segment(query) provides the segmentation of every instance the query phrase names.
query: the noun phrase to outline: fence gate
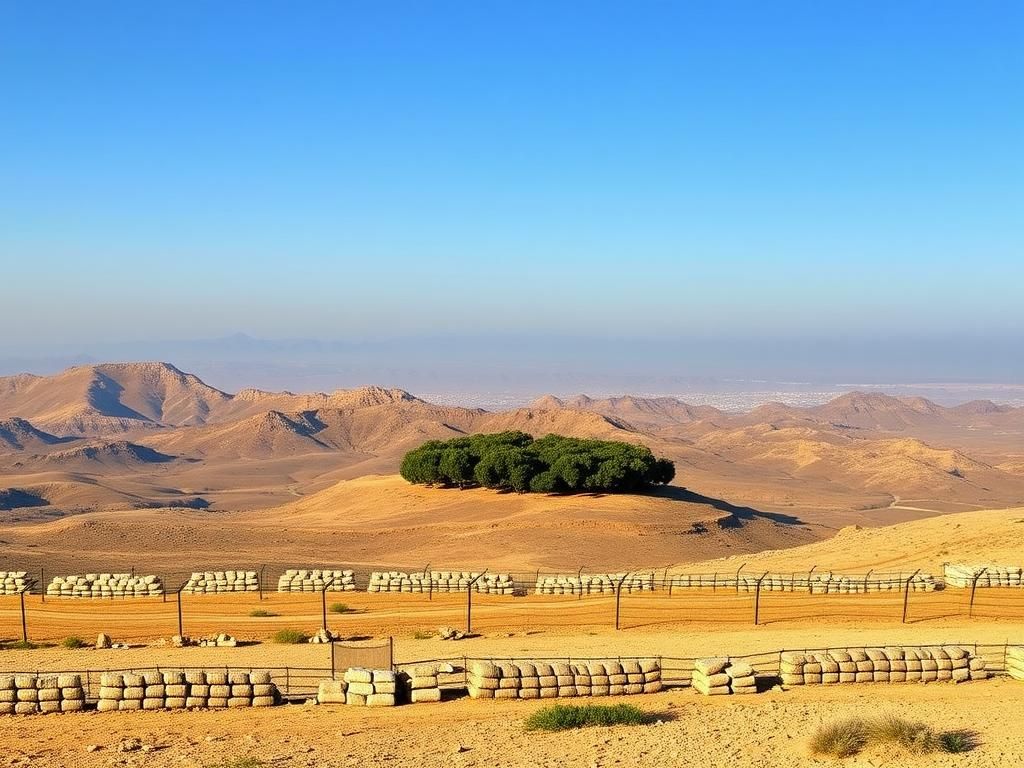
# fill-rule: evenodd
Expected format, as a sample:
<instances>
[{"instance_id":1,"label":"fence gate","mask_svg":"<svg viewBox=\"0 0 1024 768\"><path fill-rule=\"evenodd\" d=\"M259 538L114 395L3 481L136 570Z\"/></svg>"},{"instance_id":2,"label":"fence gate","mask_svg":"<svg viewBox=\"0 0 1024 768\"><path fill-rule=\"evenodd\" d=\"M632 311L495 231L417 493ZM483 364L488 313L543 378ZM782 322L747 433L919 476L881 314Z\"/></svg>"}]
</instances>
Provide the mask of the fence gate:
<instances>
[{"instance_id":1,"label":"fence gate","mask_svg":"<svg viewBox=\"0 0 1024 768\"><path fill-rule=\"evenodd\" d=\"M373 669L393 669L393 636L383 640L359 641L335 641L330 644L331 650L331 667L333 677L351 667L361 667Z\"/></svg>"}]
</instances>

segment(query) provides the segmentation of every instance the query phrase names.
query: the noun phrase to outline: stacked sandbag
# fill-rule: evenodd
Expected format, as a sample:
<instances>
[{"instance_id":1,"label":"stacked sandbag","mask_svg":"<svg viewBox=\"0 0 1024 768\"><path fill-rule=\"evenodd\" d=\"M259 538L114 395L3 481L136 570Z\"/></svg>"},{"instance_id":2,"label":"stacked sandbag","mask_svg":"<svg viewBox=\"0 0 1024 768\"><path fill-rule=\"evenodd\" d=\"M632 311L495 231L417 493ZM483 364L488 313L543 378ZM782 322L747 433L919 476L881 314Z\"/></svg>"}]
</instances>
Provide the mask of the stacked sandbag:
<instances>
[{"instance_id":1,"label":"stacked sandbag","mask_svg":"<svg viewBox=\"0 0 1024 768\"><path fill-rule=\"evenodd\" d=\"M891 647L838 650L810 653L787 652L782 654L780 662L780 675L784 685L832 684L837 683L963 681L985 679L989 676L985 659L972 655L967 649L957 646L909 647L889 646Z\"/></svg>"},{"instance_id":2,"label":"stacked sandbag","mask_svg":"<svg viewBox=\"0 0 1024 768\"><path fill-rule=\"evenodd\" d=\"M724 672L729 676L729 688L731 694L736 695L753 694L757 692L755 671L751 665L745 662L736 661L732 661L725 667Z\"/></svg>"},{"instance_id":3,"label":"stacked sandbag","mask_svg":"<svg viewBox=\"0 0 1024 768\"><path fill-rule=\"evenodd\" d=\"M344 681L346 685L346 704L375 707L376 706L395 706L397 702L397 674L391 670L376 670L357 667L347 669L344 675Z\"/></svg>"},{"instance_id":4,"label":"stacked sandbag","mask_svg":"<svg viewBox=\"0 0 1024 768\"><path fill-rule=\"evenodd\" d=\"M540 576L536 581L535 594L544 595L577 594L614 594L620 580L626 577L622 585L622 591L627 593L653 591L655 586L654 573L634 574L627 577L625 573L609 574L594 574Z\"/></svg>"},{"instance_id":5,"label":"stacked sandbag","mask_svg":"<svg viewBox=\"0 0 1024 768\"><path fill-rule=\"evenodd\" d=\"M946 564L944 570L944 582L949 586L961 588L968 588L975 584L976 578L978 587L1017 587L1024 586L1024 571L1021 567L995 564L968 564L959 563L955 564Z\"/></svg>"},{"instance_id":6,"label":"stacked sandbag","mask_svg":"<svg viewBox=\"0 0 1024 768\"><path fill-rule=\"evenodd\" d=\"M346 704L347 683L343 680L325 680L319 682L316 700L318 705Z\"/></svg>"},{"instance_id":7,"label":"stacked sandbag","mask_svg":"<svg viewBox=\"0 0 1024 768\"><path fill-rule=\"evenodd\" d=\"M707 576L690 576L689 580L692 586L726 586L735 585L739 592L756 592L759 580L762 592L809 592L815 594L860 594L886 592L903 592L909 578L911 591L934 591L939 585L933 574L920 573L913 576L898 574L847 575L824 571L807 574L778 574L770 573L763 576L746 575L738 578Z\"/></svg>"},{"instance_id":8,"label":"stacked sandbag","mask_svg":"<svg viewBox=\"0 0 1024 768\"><path fill-rule=\"evenodd\" d=\"M234 570L218 571L193 572L181 592L188 594L204 594L246 592L254 592L259 590L259 577L257 571Z\"/></svg>"},{"instance_id":9,"label":"stacked sandbag","mask_svg":"<svg viewBox=\"0 0 1024 768\"><path fill-rule=\"evenodd\" d=\"M1024 680L1024 646L1011 646L1006 649L1006 670L1010 677L1016 680Z\"/></svg>"},{"instance_id":10,"label":"stacked sandbag","mask_svg":"<svg viewBox=\"0 0 1024 768\"><path fill-rule=\"evenodd\" d=\"M144 597L164 595L163 584L157 575L142 575L136 576L129 573L89 573L81 575L55 576L47 586L46 591L47 596L85 598Z\"/></svg>"},{"instance_id":11,"label":"stacked sandbag","mask_svg":"<svg viewBox=\"0 0 1024 768\"><path fill-rule=\"evenodd\" d=\"M30 675L0 676L0 714L26 714L83 711L85 703L85 693L80 676L76 674L59 674L57 675L36 676Z\"/></svg>"},{"instance_id":12,"label":"stacked sandbag","mask_svg":"<svg viewBox=\"0 0 1024 768\"><path fill-rule=\"evenodd\" d=\"M346 570L313 569L309 570L289 569L279 577L277 592L343 592L356 590L354 570Z\"/></svg>"},{"instance_id":13,"label":"stacked sandbag","mask_svg":"<svg viewBox=\"0 0 1024 768\"><path fill-rule=\"evenodd\" d=\"M368 592L437 593L467 592L470 588L479 593L506 595L513 595L515 591L514 583L510 573L486 573L459 571L406 572L396 571L379 572L375 571L371 573L368 588Z\"/></svg>"},{"instance_id":14,"label":"stacked sandbag","mask_svg":"<svg viewBox=\"0 0 1024 768\"><path fill-rule=\"evenodd\" d=\"M517 698L521 699L564 698L583 696L611 696L653 693L661 690L661 668L659 662L652 660L617 661L594 661L574 663L562 662L521 661L502 663L475 661L470 664L467 678L469 695L473 698Z\"/></svg>"},{"instance_id":15,"label":"stacked sandbag","mask_svg":"<svg viewBox=\"0 0 1024 768\"><path fill-rule=\"evenodd\" d=\"M709 696L716 695L727 695L731 693L730 686L730 677L725 671L729 664L729 660L725 658L705 658L696 660L691 678L691 686L701 694Z\"/></svg>"},{"instance_id":16,"label":"stacked sandbag","mask_svg":"<svg viewBox=\"0 0 1024 768\"><path fill-rule=\"evenodd\" d=\"M36 582L29 577L26 571L0 571L0 596L16 595L33 587Z\"/></svg>"},{"instance_id":17,"label":"stacked sandbag","mask_svg":"<svg viewBox=\"0 0 1024 768\"><path fill-rule=\"evenodd\" d=\"M735 589L741 580L734 574L715 574L677 574L672 576L670 580L673 588L705 588L713 590L725 588Z\"/></svg>"},{"instance_id":18,"label":"stacked sandbag","mask_svg":"<svg viewBox=\"0 0 1024 768\"><path fill-rule=\"evenodd\" d=\"M407 700L411 703L440 702L441 698L441 690L439 682L439 667L435 664L416 665L403 673L400 677Z\"/></svg>"},{"instance_id":19,"label":"stacked sandbag","mask_svg":"<svg viewBox=\"0 0 1024 768\"><path fill-rule=\"evenodd\" d=\"M103 673L100 680L98 711L116 711L210 708L265 707L278 703L279 693L268 672L230 672L222 670L208 671L194 670L190 671L149 671L141 673Z\"/></svg>"}]
</instances>

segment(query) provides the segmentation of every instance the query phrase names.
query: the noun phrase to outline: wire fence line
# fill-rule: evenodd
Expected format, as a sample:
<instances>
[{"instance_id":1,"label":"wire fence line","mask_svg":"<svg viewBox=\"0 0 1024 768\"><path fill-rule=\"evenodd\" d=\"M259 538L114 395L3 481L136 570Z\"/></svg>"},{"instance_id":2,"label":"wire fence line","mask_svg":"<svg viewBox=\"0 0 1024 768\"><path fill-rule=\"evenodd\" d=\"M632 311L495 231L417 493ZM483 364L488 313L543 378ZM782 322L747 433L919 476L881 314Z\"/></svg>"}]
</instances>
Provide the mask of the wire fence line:
<instances>
[{"instance_id":1,"label":"wire fence line","mask_svg":"<svg viewBox=\"0 0 1024 768\"><path fill-rule=\"evenodd\" d=\"M112 633L127 641L175 635L201 637L223 633L262 638L283 627L311 631L316 627L343 636L415 633L448 625L470 634L477 631L542 630L571 627L611 627L625 629L688 623L746 623L759 624L814 620L873 620L911 623L946 618L1024 618L1024 590L998 588L914 590L912 578L905 578L901 590L826 592L811 590L768 589L764 579L751 590L715 584L679 587L672 582L664 588L626 590L624 578L618 579L612 591L505 594L479 594L470 589L460 593L368 593L362 592L276 593L186 594L181 591L158 596L113 600L45 597L25 591L0 597L0 640L60 640L72 634Z\"/></svg>"}]
</instances>

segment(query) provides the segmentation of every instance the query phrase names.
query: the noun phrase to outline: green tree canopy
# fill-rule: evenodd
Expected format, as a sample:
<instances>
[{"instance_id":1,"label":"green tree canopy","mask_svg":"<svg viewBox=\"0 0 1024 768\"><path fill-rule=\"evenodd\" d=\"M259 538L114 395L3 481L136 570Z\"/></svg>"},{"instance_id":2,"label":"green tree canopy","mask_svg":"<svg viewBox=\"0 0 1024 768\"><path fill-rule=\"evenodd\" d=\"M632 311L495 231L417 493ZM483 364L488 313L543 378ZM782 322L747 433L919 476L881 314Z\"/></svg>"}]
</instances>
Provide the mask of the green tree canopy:
<instances>
[{"instance_id":1,"label":"green tree canopy","mask_svg":"<svg viewBox=\"0 0 1024 768\"><path fill-rule=\"evenodd\" d=\"M501 433L473 435L442 441L429 441L406 454L401 465L401 474L409 483L461 487L478 486L520 492L565 493L588 492L628 492L642 490L654 484L668 484L675 476L675 466L671 460L656 457L644 446L622 442L572 438L552 434L536 440L526 433L510 431Z\"/></svg>"}]
</instances>

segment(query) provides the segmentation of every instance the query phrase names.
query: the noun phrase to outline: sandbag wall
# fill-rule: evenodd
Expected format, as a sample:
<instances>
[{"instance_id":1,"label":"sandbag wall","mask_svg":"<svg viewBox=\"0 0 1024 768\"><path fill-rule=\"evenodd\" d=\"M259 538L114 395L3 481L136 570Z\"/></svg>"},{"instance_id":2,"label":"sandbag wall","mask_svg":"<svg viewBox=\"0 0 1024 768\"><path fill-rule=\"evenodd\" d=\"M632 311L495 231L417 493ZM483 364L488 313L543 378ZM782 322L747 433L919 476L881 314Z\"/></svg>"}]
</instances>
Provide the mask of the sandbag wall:
<instances>
[{"instance_id":1,"label":"sandbag wall","mask_svg":"<svg viewBox=\"0 0 1024 768\"><path fill-rule=\"evenodd\" d=\"M186 594L202 594L248 592L255 592L259 590L259 577L257 571L251 570L226 570L222 571L193 572L181 591Z\"/></svg>"},{"instance_id":2,"label":"sandbag wall","mask_svg":"<svg viewBox=\"0 0 1024 768\"><path fill-rule=\"evenodd\" d=\"M81 711L85 704L85 694L80 676L76 674L62 674L60 675L40 676L30 675L0 676L0 714L26 714Z\"/></svg>"},{"instance_id":3,"label":"sandbag wall","mask_svg":"<svg viewBox=\"0 0 1024 768\"><path fill-rule=\"evenodd\" d=\"M279 703L279 693L268 672L229 672L221 670L198 671L154 671L139 673L104 673L101 677L97 710L102 711L150 710L202 708L267 707Z\"/></svg>"},{"instance_id":4,"label":"sandbag wall","mask_svg":"<svg viewBox=\"0 0 1024 768\"><path fill-rule=\"evenodd\" d=\"M35 580L29 577L26 571L0 571L0 596L15 595L32 588L35 584Z\"/></svg>"},{"instance_id":5,"label":"sandbag wall","mask_svg":"<svg viewBox=\"0 0 1024 768\"><path fill-rule=\"evenodd\" d=\"M536 582L535 594L541 595L580 594L615 594L619 582L626 574L606 574L592 574L539 576ZM629 575L622 584L622 591L626 593L654 591L654 577L653 573Z\"/></svg>"},{"instance_id":6,"label":"sandbag wall","mask_svg":"<svg viewBox=\"0 0 1024 768\"><path fill-rule=\"evenodd\" d=\"M90 573L81 575L55 576L47 586L45 595L55 597L96 598L137 597L162 596L164 592L162 581L156 575L142 575L136 576L129 573Z\"/></svg>"},{"instance_id":7,"label":"sandbag wall","mask_svg":"<svg viewBox=\"0 0 1024 768\"><path fill-rule=\"evenodd\" d=\"M973 586L977 578L977 587L1019 587L1024 586L1024 570L1020 567L992 564L945 564L944 569L944 579L947 586L962 588L969 588Z\"/></svg>"},{"instance_id":8,"label":"sandbag wall","mask_svg":"<svg viewBox=\"0 0 1024 768\"><path fill-rule=\"evenodd\" d=\"M835 650L811 653L787 652L782 654L780 662L781 679L784 685L799 685L876 682L898 682L963 681L989 678L985 660L958 646L912 647L894 647Z\"/></svg>"},{"instance_id":9,"label":"sandbag wall","mask_svg":"<svg viewBox=\"0 0 1024 768\"><path fill-rule=\"evenodd\" d=\"M309 569L289 569L279 577L277 592L321 592L325 590L329 592L343 592L356 590L354 570Z\"/></svg>"},{"instance_id":10,"label":"sandbag wall","mask_svg":"<svg viewBox=\"0 0 1024 768\"><path fill-rule=\"evenodd\" d=\"M512 575L505 573L485 573L481 576L479 572L439 571L427 572L373 571L370 576L367 592L440 593L465 592L470 589L471 582L473 591L486 594L513 595L515 590Z\"/></svg>"},{"instance_id":11,"label":"sandbag wall","mask_svg":"<svg viewBox=\"0 0 1024 768\"><path fill-rule=\"evenodd\" d=\"M375 707L382 706L393 706L397 704L398 683L396 673L391 670L370 669L355 667L347 669L343 677L345 700L346 704L351 705Z\"/></svg>"},{"instance_id":12,"label":"sandbag wall","mask_svg":"<svg viewBox=\"0 0 1024 768\"><path fill-rule=\"evenodd\" d=\"M525 699L631 695L661 691L661 668L659 662L652 660L640 661L617 661L566 663L524 662L493 663L485 661L475 661L470 664L467 680L469 696L475 699L488 698Z\"/></svg>"},{"instance_id":13,"label":"sandbag wall","mask_svg":"<svg viewBox=\"0 0 1024 768\"><path fill-rule=\"evenodd\" d=\"M1006 670L1010 677L1016 680L1024 680L1024 646L1011 646L1006 649Z\"/></svg>"},{"instance_id":14,"label":"sandbag wall","mask_svg":"<svg viewBox=\"0 0 1024 768\"><path fill-rule=\"evenodd\" d=\"M754 667L742 661L734 661L724 658L707 658L696 660L691 679L691 686L702 695L739 695L757 693Z\"/></svg>"}]
</instances>

